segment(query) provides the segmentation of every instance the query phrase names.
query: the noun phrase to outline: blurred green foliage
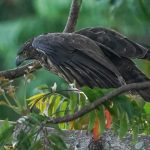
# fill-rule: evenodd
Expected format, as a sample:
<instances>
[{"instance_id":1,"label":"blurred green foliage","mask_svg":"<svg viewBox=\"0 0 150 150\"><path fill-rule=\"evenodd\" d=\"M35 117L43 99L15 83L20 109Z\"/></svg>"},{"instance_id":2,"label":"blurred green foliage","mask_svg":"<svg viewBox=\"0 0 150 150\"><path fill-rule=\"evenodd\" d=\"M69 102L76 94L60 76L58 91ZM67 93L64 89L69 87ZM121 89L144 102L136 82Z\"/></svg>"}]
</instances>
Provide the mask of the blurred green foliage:
<instances>
[{"instance_id":1,"label":"blurred green foliage","mask_svg":"<svg viewBox=\"0 0 150 150\"><path fill-rule=\"evenodd\" d=\"M4 70L15 67L15 59L17 51L22 44L27 40L32 37L43 33L50 32L62 32L66 22L68 15L71 0L1 0L0 3L0 62L1 60L0 70ZM83 2L77 26L77 29L93 26L101 26L115 29L124 34L132 39L140 42L149 44L150 40L150 10L149 8L150 4L150 0L83 0ZM20 80L18 79L16 84L20 83L19 89L17 87L17 92L20 98L20 101L22 101L22 95L33 95L35 91L33 90L35 87L45 83L51 86L55 81L58 85L62 86L62 79L60 79L56 76L42 69L43 70L37 71L36 75L30 84L27 88L27 93L24 93L24 80ZM150 75L150 68L149 70L150 63L145 61L144 63L140 61L136 61L140 68L148 75ZM9 116L12 120L13 117L10 117L10 111L6 111L2 106L0 115L0 119L3 119Z\"/></svg>"}]
</instances>

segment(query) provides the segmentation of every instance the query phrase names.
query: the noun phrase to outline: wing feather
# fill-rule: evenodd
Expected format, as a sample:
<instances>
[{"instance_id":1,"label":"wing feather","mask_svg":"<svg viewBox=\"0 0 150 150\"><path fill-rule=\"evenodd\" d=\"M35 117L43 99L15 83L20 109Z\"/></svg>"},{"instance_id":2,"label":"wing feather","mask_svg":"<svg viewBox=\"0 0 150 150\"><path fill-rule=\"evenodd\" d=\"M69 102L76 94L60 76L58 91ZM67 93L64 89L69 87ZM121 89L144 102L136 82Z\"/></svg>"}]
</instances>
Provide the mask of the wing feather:
<instances>
[{"instance_id":1,"label":"wing feather","mask_svg":"<svg viewBox=\"0 0 150 150\"><path fill-rule=\"evenodd\" d=\"M78 34L68 34L57 33L53 34L49 34L41 36L38 37L34 39L33 44L32 44L34 48L39 49L46 55L48 59L50 59L54 66L55 65L60 70L69 81L73 81L74 78L77 81L79 85L87 85L91 87L97 86L106 87L115 87L121 85L120 81L117 79L121 76L118 70L104 54L101 50L95 43L94 41L84 36L82 36Z\"/></svg>"},{"instance_id":2,"label":"wing feather","mask_svg":"<svg viewBox=\"0 0 150 150\"><path fill-rule=\"evenodd\" d=\"M104 45L110 49L106 49L108 50L112 50L110 51L114 53L117 55L122 56L128 58L143 58L146 54L148 50L146 48L139 44L130 40L126 37L115 31L109 29L97 27L95 28L88 28L82 29L76 32L75 33L79 34L84 35L99 43Z\"/></svg>"}]
</instances>

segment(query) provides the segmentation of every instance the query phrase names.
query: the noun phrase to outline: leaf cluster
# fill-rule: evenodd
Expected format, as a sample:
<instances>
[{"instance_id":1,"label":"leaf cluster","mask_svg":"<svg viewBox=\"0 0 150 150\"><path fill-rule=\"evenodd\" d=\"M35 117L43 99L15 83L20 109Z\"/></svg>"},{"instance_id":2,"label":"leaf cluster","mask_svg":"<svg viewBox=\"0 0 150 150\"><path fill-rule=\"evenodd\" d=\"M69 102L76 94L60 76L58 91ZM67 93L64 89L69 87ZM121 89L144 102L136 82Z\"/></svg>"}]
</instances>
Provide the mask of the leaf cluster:
<instances>
[{"instance_id":1,"label":"leaf cluster","mask_svg":"<svg viewBox=\"0 0 150 150\"><path fill-rule=\"evenodd\" d=\"M149 126L150 122L150 104L142 102L139 97L128 95L121 95L114 98L105 102L94 110L77 119L70 122L64 122L57 125L47 123L49 118L54 119L52 118L63 117L67 115L72 115L77 112L83 108L88 104L103 96L113 89L104 89L96 88L92 89L88 87L84 87L80 90L75 87L71 88L68 85L68 88L64 90L57 90L55 83L53 87L43 86L37 87L37 93L27 99L27 104L29 107L25 117L20 118L15 125L11 125L5 121L1 128L0 137L4 137L1 143L1 146L6 149L12 148L15 149L39 149L44 146L52 147L52 149L60 149L62 146L67 149L67 147L64 142L61 138L60 134L62 129L72 129L81 130L85 129L92 132L96 122L98 121L98 131L100 135L108 128L108 121L110 121L109 126L114 132L118 134L120 138L124 137L127 133L131 133L134 141L136 141L138 134L150 134L150 130ZM53 128L59 132L53 133L47 131L47 126ZM108 119L106 114L106 110L108 111L112 119L112 122ZM20 130L16 132L15 128ZM13 135L17 132L17 135Z\"/></svg>"}]
</instances>

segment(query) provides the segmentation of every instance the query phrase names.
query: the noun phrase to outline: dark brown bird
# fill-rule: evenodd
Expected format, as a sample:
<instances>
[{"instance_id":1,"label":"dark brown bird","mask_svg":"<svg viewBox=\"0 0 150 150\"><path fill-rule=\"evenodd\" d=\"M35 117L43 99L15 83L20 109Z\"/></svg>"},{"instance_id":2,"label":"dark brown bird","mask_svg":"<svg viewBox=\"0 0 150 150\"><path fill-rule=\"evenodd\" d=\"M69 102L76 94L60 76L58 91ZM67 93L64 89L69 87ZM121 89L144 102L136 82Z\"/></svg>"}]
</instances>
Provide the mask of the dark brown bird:
<instances>
[{"instance_id":1,"label":"dark brown bird","mask_svg":"<svg viewBox=\"0 0 150 150\"><path fill-rule=\"evenodd\" d=\"M147 46L145 47L137 43L130 40L126 37L115 31L104 28L96 27L98 28L86 28L76 32L75 33L84 35L95 41L96 43L102 50L106 56L106 57L110 59L112 63L113 63L120 73L124 79L127 84L132 83L134 83L146 81L150 81L150 79L143 74L136 66L132 60L133 59L143 59L150 60L150 47ZM142 90L135 91L138 92L145 100L150 102L150 89L146 89Z\"/></svg>"},{"instance_id":2,"label":"dark brown bird","mask_svg":"<svg viewBox=\"0 0 150 150\"><path fill-rule=\"evenodd\" d=\"M43 35L38 36L29 41L24 44L22 48L18 51L18 55L16 60L16 64L19 65L24 61L30 59L34 59L39 60L40 63L49 70L64 78L67 81L72 83L75 79L78 86L82 86L86 85L90 87L112 88L121 86L123 84L135 82L140 82L144 81L149 80L135 65L131 60L135 58L145 59L149 59L149 53L148 49L123 37L123 36L113 31L107 29L99 28L88 28L72 33L50 33ZM146 101L150 101L150 89L139 90L138 92Z\"/></svg>"}]
</instances>

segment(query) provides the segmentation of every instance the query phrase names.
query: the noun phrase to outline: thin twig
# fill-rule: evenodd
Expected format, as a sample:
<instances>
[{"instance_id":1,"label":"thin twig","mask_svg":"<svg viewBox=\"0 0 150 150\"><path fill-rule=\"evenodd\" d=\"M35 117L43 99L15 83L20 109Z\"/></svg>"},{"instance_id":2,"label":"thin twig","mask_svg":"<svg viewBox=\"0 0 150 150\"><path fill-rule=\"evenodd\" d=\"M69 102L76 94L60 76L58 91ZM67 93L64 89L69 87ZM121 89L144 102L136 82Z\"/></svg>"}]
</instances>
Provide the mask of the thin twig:
<instances>
[{"instance_id":1,"label":"thin twig","mask_svg":"<svg viewBox=\"0 0 150 150\"><path fill-rule=\"evenodd\" d=\"M106 101L111 99L116 96L126 92L135 89L133 90L137 89L136 90L147 88L150 88L150 82L148 81L146 82L136 83L128 84L118 88L107 94L101 98L98 99L92 103L89 104L80 110L81 111L76 112L72 115L67 115L63 117L51 118L50 117L48 121L46 122L48 123L52 123L56 124L65 122L69 122L83 116L84 115L90 112L99 106Z\"/></svg>"},{"instance_id":2,"label":"thin twig","mask_svg":"<svg viewBox=\"0 0 150 150\"><path fill-rule=\"evenodd\" d=\"M68 32L69 33L74 31L75 29L75 28L77 21L80 9L82 2L82 0L72 0L72 4L71 5L69 14L67 22L65 28L63 32Z\"/></svg>"},{"instance_id":3,"label":"thin twig","mask_svg":"<svg viewBox=\"0 0 150 150\"><path fill-rule=\"evenodd\" d=\"M35 71L40 68L41 68L41 64L40 66L39 62L34 62L29 64L28 64L24 66L19 67L17 68L4 71L0 71L0 77L4 77L11 80L12 79L14 79L24 75L28 73L34 72Z\"/></svg>"}]
</instances>

